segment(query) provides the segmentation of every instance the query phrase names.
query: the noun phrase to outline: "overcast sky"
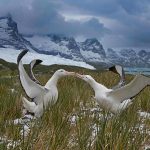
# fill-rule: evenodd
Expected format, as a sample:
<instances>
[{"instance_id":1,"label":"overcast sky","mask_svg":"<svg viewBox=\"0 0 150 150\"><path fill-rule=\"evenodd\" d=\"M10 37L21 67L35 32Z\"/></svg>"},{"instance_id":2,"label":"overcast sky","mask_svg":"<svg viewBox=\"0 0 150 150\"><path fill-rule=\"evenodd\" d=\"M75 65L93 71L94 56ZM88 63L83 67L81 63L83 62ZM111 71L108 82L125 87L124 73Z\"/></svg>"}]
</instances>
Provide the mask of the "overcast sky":
<instances>
[{"instance_id":1,"label":"overcast sky","mask_svg":"<svg viewBox=\"0 0 150 150\"><path fill-rule=\"evenodd\" d=\"M37 34L44 34L53 33L62 34L75 37L78 40L83 40L86 38L91 38L95 37L99 39L106 48L110 47L115 48L123 47L150 48L150 0L0 0L0 16L4 16L9 13L11 14L13 18L18 24L19 32L26 34L36 33Z\"/></svg>"}]
</instances>

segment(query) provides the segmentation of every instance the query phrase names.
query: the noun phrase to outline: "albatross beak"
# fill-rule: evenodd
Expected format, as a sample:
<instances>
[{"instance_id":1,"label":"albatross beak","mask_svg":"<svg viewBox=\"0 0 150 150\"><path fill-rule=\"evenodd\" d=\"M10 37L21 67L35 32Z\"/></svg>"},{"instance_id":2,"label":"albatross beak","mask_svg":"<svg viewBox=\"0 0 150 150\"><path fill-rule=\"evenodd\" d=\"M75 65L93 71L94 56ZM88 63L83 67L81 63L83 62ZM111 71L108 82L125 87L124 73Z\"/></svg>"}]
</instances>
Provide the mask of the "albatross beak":
<instances>
[{"instance_id":1,"label":"albatross beak","mask_svg":"<svg viewBox=\"0 0 150 150\"><path fill-rule=\"evenodd\" d=\"M66 74L69 75L73 75L74 77L75 73L76 72L70 72L66 71Z\"/></svg>"},{"instance_id":2,"label":"albatross beak","mask_svg":"<svg viewBox=\"0 0 150 150\"><path fill-rule=\"evenodd\" d=\"M76 73L75 75L79 78L83 79L83 75Z\"/></svg>"}]
</instances>

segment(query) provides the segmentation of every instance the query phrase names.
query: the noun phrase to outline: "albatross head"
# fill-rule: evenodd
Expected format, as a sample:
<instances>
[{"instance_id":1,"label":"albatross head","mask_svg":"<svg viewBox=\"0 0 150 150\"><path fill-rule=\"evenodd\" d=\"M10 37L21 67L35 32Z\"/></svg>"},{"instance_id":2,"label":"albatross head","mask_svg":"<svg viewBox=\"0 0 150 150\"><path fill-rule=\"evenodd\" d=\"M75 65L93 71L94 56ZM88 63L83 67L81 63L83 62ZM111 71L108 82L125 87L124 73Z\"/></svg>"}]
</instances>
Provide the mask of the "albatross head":
<instances>
[{"instance_id":1,"label":"albatross head","mask_svg":"<svg viewBox=\"0 0 150 150\"><path fill-rule=\"evenodd\" d=\"M63 69L60 69L56 71L55 74L59 77L67 76L70 75L74 75L76 73L72 72L69 72Z\"/></svg>"},{"instance_id":2,"label":"albatross head","mask_svg":"<svg viewBox=\"0 0 150 150\"><path fill-rule=\"evenodd\" d=\"M79 79L80 78L90 84L91 83L95 81L92 76L88 75L83 75L76 73L76 75Z\"/></svg>"}]
</instances>

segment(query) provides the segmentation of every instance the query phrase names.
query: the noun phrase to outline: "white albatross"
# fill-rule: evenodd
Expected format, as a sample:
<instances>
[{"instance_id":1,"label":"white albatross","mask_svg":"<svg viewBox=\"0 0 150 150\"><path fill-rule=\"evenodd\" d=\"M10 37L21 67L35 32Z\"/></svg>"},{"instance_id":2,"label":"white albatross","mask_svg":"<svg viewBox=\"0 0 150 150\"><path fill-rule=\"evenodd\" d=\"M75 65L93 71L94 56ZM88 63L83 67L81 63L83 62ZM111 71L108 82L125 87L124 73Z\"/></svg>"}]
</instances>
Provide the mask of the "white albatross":
<instances>
[{"instance_id":1,"label":"white albatross","mask_svg":"<svg viewBox=\"0 0 150 150\"><path fill-rule=\"evenodd\" d=\"M150 78L143 75L136 75L134 79L128 84L115 90L111 89L109 89L103 85L95 81L90 75L86 75L76 74L76 76L87 82L93 89L95 93L95 99L103 109L107 110L113 113L117 113L124 109L132 103L131 100L131 98L135 97L139 92L147 86L150 85ZM128 102L126 101L129 100Z\"/></svg>"},{"instance_id":2,"label":"white albatross","mask_svg":"<svg viewBox=\"0 0 150 150\"><path fill-rule=\"evenodd\" d=\"M19 73L20 81L23 88L26 94L29 98L33 100L33 102L29 101L24 97L23 98L23 104L26 110L27 110L32 113L34 113L35 117L41 117L43 113L44 109L46 109L49 104L55 104L58 98L58 94L57 83L60 78L69 75L74 75L74 72L69 72L62 69L57 70L44 86L38 84L31 79L26 72L23 65L21 60L24 55L29 51L27 50L23 50L18 56L17 60Z\"/></svg>"}]
</instances>

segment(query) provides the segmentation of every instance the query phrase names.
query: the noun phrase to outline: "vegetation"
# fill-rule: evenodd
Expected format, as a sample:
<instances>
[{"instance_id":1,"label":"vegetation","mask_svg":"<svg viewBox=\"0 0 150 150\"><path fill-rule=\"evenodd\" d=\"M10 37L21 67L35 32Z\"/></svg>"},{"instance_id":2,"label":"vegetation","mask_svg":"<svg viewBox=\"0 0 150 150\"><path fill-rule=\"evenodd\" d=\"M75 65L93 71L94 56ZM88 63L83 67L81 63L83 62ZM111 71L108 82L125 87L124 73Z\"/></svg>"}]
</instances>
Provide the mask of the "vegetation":
<instances>
[{"instance_id":1,"label":"vegetation","mask_svg":"<svg viewBox=\"0 0 150 150\"><path fill-rule=\"evenodd\" d=\"M149 144L150 142L150 134L148 134L150 127L150 119L141 117L139 115L138 111L150 112L150 86L143 90L133 101L133 104L127 109L120 114L114 115L101 109L91 97L94 94L89 85L77 78L73 77L65 77L60 80L58 84L59 94L59 98L57 102L54 106L50 106L49 108L40 119L31 124L31 131L27 137L20 136L21 125L7 124L8 120L13 120L22 117L22 106L21 95L26 96L20 84L18 77L17 67L11 68L11 64L5 66L0 71L0 137L4 137L15 142L19 140L19 145L10 149L38 150L97 150L133 150L144 149L144 145ZM76 67L60 66L53 65L49 67L39 65L35 70L37 77L44 85L56 69L62 68L69 70L92 75L95 79L110 88L118 82L118 76L110 72L94 71L89 70ZM0 141L0 149L4 150L7 149L7 144ZM126 79L128 82L134 77L130 75L127 75Z\"/></svg>"}]
</instances>

